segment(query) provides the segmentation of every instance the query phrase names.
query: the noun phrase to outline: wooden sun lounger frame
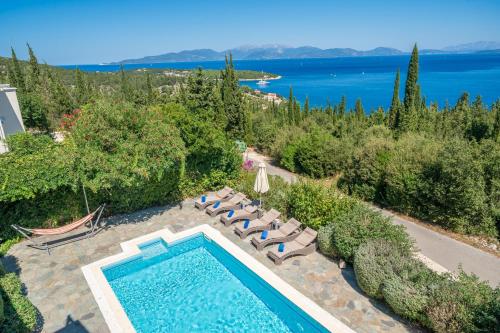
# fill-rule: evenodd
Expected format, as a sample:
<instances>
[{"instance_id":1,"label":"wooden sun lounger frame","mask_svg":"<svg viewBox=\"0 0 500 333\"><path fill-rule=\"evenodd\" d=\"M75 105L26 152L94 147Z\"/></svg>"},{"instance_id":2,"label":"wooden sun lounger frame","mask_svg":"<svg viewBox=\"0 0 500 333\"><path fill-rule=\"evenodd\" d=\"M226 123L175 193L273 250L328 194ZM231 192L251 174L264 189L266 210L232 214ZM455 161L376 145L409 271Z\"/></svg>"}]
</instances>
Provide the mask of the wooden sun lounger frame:
<instances>
[{"instance_id":1,"label":"wooden sun lounger frame","mask_svg":"<svg viewBox=\"0 0 500 333\"><path fill-rule=\"evenodd\" d=\"M292 218L286 223L290 223L291 220L294 220L294 223L297 223L297 226L293 232L288 235L282 237L268 238L264 240L261 240L255 237L252 238L251 242L257 249L259 251L263 250L266 246L273 244L278 243L288 242L294 240L299 234L300 236L300 227L301 223L296 220Z\"/></svg>"},{"instance_id":2,"label":"wooden sun lounger frame","mask_svg":"<svg viewBox=\"0 0 500 333\"><path fill-rule=\"evenodd\" d=\"M250 205L247 205L241 209L235 210L234 215L230 218L226 216L228 215L221 215L220 219L223 224L227 227L231 225L233 223L237 221L244 220L246 219L253 220L259 217L261 214L258 207ZM255 211L251 212L249 212L245 209L248 207L256 207ZM244 213L240 215L237 214L240 213Z\"/></svg>"},{"instance_id":3,"label":"wooden sun lounger frame","mask_svg":"<svg viewBox=\"0 0 500 333\"><path fill-rule=\"evenodd\" d=\"M213 205L208 206L206 210L205 210L207 214L208 214L212 217L214 217L221 213L232 210L240 209L243 203L243 202L246 198L246 196L245 195L241 193L237 193L232 197L228 200L223 202L221 200L221 206L217 207L218 208L213 208ZM231 200L234 200L238 195L241 199L237 202ZM231 205L223 206L222 205L228 203L232 203Z\"/></svg>"},{"instance_id":4,"label":"wooden sun lounger frame","mask_svg":"<svg viewBox=\"0 0 500 333\"><path fill-rule=\"evenodd\" d=\"M242 239L246 238L249 234L265 230L267 230L271 229L272 223L275 220L281 215L277 210L271 209L271 210L265 213L260 217L259 218L260 220L268 214L275 213L273 214L277 216L267 224L263 224L256 226L250 226L242 231L240 230L239 226L235 226L234 232ZM266 222L268 221L263 221Z\"/></svg>"},{"instance_id":5,"label":"wooden sun lounger frame","mask_svg":"<svg viewBox=\"0 0 500 333\"><path fill-rule=\"evenodd\" d=\"M276 265L281 265L285 259L295 256L302 255L308 255L316 251L317 247L317 243L316 241L317 237L317 233L311 233L312 238L308 245L302 247L291 251L287 253L280 257L276 253L277 249L275 249L268 251L267 256L272 260L273 260ZM288 243L292 243L296 240L294 240ZM307 231L302 231L303 233Z\"/></svg>"},{"instance_id":6,"label":"wooden sun lounger frame","mask_svg":"<svg viewBox=\"0 0 500 333\"><path fill-rule=\"evenodd\" d=\"M202 203L200 199L197 199L194 204L196 208L200 210L204 209L218 201L224 202L230 199L234 196L235 192L232 188L226 186L222 189L218 191L210 192L203 194L207 196L212 195L217 198L216 199L208 200L203 203ZM227 191L228 192L225 196L221 197L220 198L219 193L223 191Z\"/></svg>"},{"instance_id":7,"label":"wooden sun lounger frame","mask_svg":"<svg viewBox=\"0 0 500 333\"><path fill-rule=\"evenodd\" d=\"M81 219L82 220L87 217L92 216L89 220L74 228L66 232L63 232L59 234L52 234L56 236L64 235L79 228L85 224L90 223L90 227L89 230L75 237L57 238L52 240L48 240L44 242L40 242L36 240L36 235L35 229L26 228L18 225L11 225L11 227L32 243L27 246L41 250L45 250L50 254L50 249L84 239L90 238L96 235L101 230L99 221L106 205L104 204L97 208L94 212L89 214ZM48 234L43 235L39 233L39 236L53 236Z\"/></svg>"}]
</instances>

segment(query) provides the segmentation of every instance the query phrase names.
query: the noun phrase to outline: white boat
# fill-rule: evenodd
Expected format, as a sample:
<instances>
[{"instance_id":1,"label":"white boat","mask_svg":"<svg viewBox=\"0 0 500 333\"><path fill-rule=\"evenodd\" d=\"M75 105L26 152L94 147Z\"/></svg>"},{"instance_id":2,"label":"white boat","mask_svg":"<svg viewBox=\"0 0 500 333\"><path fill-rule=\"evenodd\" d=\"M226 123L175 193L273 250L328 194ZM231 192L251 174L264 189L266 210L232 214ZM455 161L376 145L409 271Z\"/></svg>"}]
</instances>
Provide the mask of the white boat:
<instances>
[{"instance_id":1,"label":"white boat","mask_svg":"<svg viewBox=\"0 0 500 333\"><path fill-rule=\"evenodd\" d=\"M269 82L262 79L258 81L257 84L257 85L261 86L265 86L269 84Z\"/></svg>"}]
</instances>

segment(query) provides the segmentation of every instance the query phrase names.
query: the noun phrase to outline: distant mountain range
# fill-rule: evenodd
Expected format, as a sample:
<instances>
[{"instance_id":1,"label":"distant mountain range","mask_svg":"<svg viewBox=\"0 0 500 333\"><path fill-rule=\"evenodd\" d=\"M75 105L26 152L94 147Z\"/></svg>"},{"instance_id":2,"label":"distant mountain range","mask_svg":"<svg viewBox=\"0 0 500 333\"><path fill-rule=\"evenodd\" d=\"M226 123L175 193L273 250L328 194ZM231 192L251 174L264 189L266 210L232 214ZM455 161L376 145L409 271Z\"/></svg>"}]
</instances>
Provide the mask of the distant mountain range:
<instances>
[{"instance_id":1,"label":"distant mountain range","mask_svg":"<svg viewBox=\"0 0 500 333\"><path fill-rule=\"evenodd\" d=\"M215 61L224 60L226 54L232 53L234 60L254 60L277 59L331 58L340 57L375 56L386 56L403 55L408 53L394 48L384 47L379 47L365 51L356 50L351 48L336 48L322 49L310 46L294 47L279 45L266 45L262 46L244 46L232 49L221 51L217 51L210 49L203 49L187 50L140 58L123 60L111 64L130 64L153 63L176 62ZM420 50L420 54L439 54L462 53L498 53L500 49L500 43L480 41L472 43L458 45L446 47L442 49L424 49Z\"/></svg>"}]
</instances>

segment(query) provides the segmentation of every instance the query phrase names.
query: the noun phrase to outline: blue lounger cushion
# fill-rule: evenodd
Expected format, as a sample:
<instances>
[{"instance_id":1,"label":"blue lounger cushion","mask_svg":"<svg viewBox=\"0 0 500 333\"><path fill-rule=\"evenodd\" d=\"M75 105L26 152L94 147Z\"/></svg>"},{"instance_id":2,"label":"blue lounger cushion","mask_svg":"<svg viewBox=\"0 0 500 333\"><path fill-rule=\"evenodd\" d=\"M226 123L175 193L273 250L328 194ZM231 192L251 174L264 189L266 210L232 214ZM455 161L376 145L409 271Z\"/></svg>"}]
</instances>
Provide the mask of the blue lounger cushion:
<instances>
[{"instance_id":1,"label":"blue lounger cushion","mask_svg":"<svg viewBox=\"0 0 500 333\"><path fill-rule=\"evenodd\" d=\"M221 202L219 201L218 201L214 204L213 208L218 208L219 207Z\"/></svg>"},{"instance_id":2,"label":"blue lounger cushion","mask_svg":"<svg viewBox=\"0 0 500 333\"><path fill-rule=\"evenodd\" d=\"M234 215L234 210L230 210L228 213L227 217L230 218Z\"/></svg>"},{"instance_id":3,"label":"blue lounger cushion","mask_svg":"<svg viewBox=\"0 0 500 333\"><path fill-rule=\"evenodd\" d=\"M245 219L243 227L245 228L243 229L248 229L250 222L250 220L249 219Z\"/></svg>"},{"instance_id":4,"label":"blue lounger cushion","mask_svg":"<svg viewBox=\"0 0 500 333\"><path fill-rule=\"evenodd\" d=\"M261 239L263 240L267 238L268 232L268 230L264 230L261 235Z\"/></svg>"},{"instance_id":5,"label":"blue lounger cushion","mask_svg":"<svg viewBox=\"0 0 500 333\"><path fill-rule=\"evenodd\" d=\"M280 252L284 252L285 248L285 244L284 243L280 243L278 247L278 251Z\"/></svg>"},{"instance_id":6,"label":"blue lounger cushion","mask_svg":"<svg viewBox=\"0 0 500 333\"><path fill-rule=\"evenodd\" d=\"M203 195L201 197L201 202L204 203L206 202L206 197L207 196Z\"/></svg>"}]
</instances>

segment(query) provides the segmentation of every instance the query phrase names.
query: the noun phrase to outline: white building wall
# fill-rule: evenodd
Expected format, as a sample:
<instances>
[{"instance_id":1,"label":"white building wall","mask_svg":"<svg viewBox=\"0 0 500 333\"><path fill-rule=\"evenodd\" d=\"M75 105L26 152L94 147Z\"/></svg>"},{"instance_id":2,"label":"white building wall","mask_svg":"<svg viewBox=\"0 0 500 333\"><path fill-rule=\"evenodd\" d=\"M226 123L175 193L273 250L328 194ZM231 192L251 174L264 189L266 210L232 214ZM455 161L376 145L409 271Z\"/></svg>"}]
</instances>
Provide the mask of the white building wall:
<instances>
[{"instance_id":1,"label":"white building wall","mask_svg":"<svg viewBox=\"0 0 500 333\"><path fill-rule=\"evenodd\" d=\"M0 153L6 152L8 148L5 143L6 137L12 134L25 131L24 125L23 123L19 105L17 98L16 88L11 87L7 84L0 84Z\"/></svg>"}]
</instances>

